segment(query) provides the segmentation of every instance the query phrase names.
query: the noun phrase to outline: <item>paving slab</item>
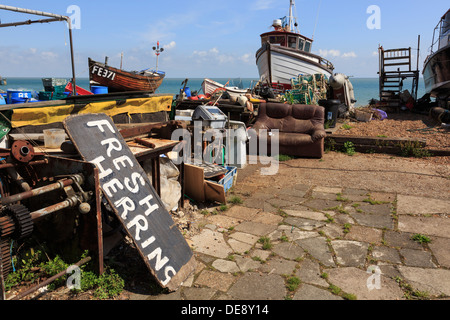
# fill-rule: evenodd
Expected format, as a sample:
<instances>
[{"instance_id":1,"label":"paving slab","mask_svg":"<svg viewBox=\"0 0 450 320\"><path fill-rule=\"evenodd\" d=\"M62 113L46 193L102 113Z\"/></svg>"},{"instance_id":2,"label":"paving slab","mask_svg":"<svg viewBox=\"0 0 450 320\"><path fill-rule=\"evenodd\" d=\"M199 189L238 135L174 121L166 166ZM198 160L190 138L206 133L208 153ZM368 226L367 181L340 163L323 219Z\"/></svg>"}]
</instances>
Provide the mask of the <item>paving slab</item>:
<instances>
[{"instance_id":1,"label":"paving slab","mask_svg":"<svg viewBox=\"0 0 450 320\"><path fill-rule=\"evenodd\" d=\"M239 272L240 270L236 263L236 262L228 260L218 259L212 263L212 267L213 267L217 270L224 273L232 273Z\"/></svg>"},{"instance_id":2,"label":"paving slab","mask_svg":"<svg viewBox=\"0 0 450 320\"><path fill-rule=\"evenodd\" d=\"M250 256L255 258L259 258L264 261L266 261L269 257L271 255L271 251L267 250L255 249L250 255Z\"/></svg>"},{"instance_id":3,"label":"paving slab","mask_svg":"<svg viewBox=\"0 0 450 320\"><path fill-rule=\"evenodd\" d=\"M327 193L323 192L313 191L311 195L313 199L333 200L336 200L337 196L335 193Z\"/></svg>"},{"instance_id":4,"label":"paving slab","mask_svg":"<svg viewBox=\"0 0 450 320\"><path fill-rule=\"evenodd\" d=\"M281 275L291 275L296 270L296 266L298 263L294 261L291 261L279 258L274 258L261 265L259 269L261 272L278 274Z\"/></svg>"},{"instance_id":5,"label":"paving slab","mask_svg":"<svg viewBox=\"0 0 450 320\"><path fill-rule=\"evenodd\" d=\"M437 296L443 294L450 297L450 270L421 268L405 266L399 266L399 270L402 276L414 289L431 294Z\"/></svg>"},{"instance_id":6,"label":"paving slab","mask_svg":"<svg viewBox=\"0 0 450 320\"><path fill-rule=\"evenodd\" d=\"M408 266L420 267L429 268L435 268L437 267L432 260L432 257L430 252L422 250L417 250L406 248L404 248L399 250L401 255L404 257L404 264Z\"/></svg>"},{"instance_id":7,"label":"paving slab","mask_svg":"<svg viewBox=\"0 0 450 320\"><path fill-rule=\"evenodd\" d=\"M293 260L297 260L304 257L305 255L305 251L299 246L294 242L283 242L278 244L277 245L276 243L272 249L272 252L286 259Z\"/></svg>"},{"instance_id":8,"label":"paving slab","mask_svg":"<svg viewBox=\"0 0 450 320\"><path fill-rule=\"evenodd\" d=\"M417 233L425 235L442 237L445 238L450 238L450 219L441 217L437 217L433 216L429 217L416 216L400 215L398 222L398 227L400 231L408 232L417 234Z\"/></svg>"},{"instance_id":9,"label":"paving slab","mask_svg":"<svg viewBox=\"0 0 450 320\"><path fill-rule=\"evenodd\" d=\"M305 206L321 211L340 206L342 204L340 201L334 200L317 199L313 199L305 202L302 204Z\"/></svg>"},{"instance_id":10,"label":"paving slab","mask_svg":"<svg viewBox=\"0 0 450 320\"><path fill-rule=\"evenodd\" d=\"M258 241L259 237L255 235L247 233L240 232L236 232L228 236L232 239L252 245L252 246Z\"/></svg>"},{"instance_id":11,"label":"paving slab","mask_svg":"<svg viewBox=\"0 0 450 320\"><path fill-rule=\"evenodd\" d=\"M282 210L290 216L297 217L299 217L309 219L322 221L326 221L328 219L327 218L324 213L315 211L307 210L293 210L285 208L287 209Z\"/></svg>"},{"instance_id":12,"label":"paving slab","mask_svg":"<svg viewBox=\"0 0 450 320\"><path fill-rule=\"evenodd\" d=\"M243 206L235 205L230 208L223 213L224 215L245 221L251 220L255 218L260 210L258 209L245 207Z\"/></svg>"},{"instance_id":13,"label":"paving slab","mask_svg":"<svg viewBox=\"0 0 450 320\"><path fill-rule=\"evenodd\" d=\"M397 250L397 249L384 246L377 246L373 248L372 253L372 257L377 260L379 261L383 261L392 263L396 264L400 264L402 263L401 258Z\"/></svg>"},{"instance_id":14,"label":"paving slab","mask_svg":"<svg viewBox=\"0 0 450 320\"><path fill-rule=\"evenodd\" d=\"M312 238L295 241L299 246L305 250L312 256L326 266L335 266L334 259L333 261L332 255L325 238L322 237Z\"/></svg>"},{"instance_id":15,"label":"paving slab","mask_svg":"<svg viewBox=\"0 0 450 320\"><path fill-rule=\"evenodd\" d=\"M384 239L387 245L391 247L404 248L416 249L418 250L423 249L423 246L419 243L412 240L411 237L415 234L404 232L402 232L387 230L384 235Z\"/></svg>"},{"instance_id":16,"label":"paving slab","mask_svg":"<svg viewBox=\"0 0 450 320\"><path fill-rule=\"evenodd\" d=\"M277 227L277 226L260 223L252 222L247 221L240 224L233 230L237 231L252 234L258 236L264 236L274 231Z\"/></svg>"},{"instance_id":17,"label":"paving slab","mask_svg":"<svg viewBox=\"0 0 450 320\"><path fill-rule=\"evenodd\" d=\"M228 246L224 238L223 234L209 229L204 229L201 233L192 237L192 245L194 246L194 250L201 253L219 258L226 258L231 252L232 254L232 249Z\"/></svg>"},{"instance_id":18,"label":"paving slab","mask_svg":"<svg viewBox=\"0 0 450 320\"><path fill-rule=\"evenodd\" d=\"M382 230L361 226L360 226L355 225L350 228L350 231L345 237L346 240L352 240L365 242L370 243L377 244L381 243L383 234Z\"/></svg>"},{"instance_id":19,"label":"paving slab","mask_svg":"<svg viewBox=\"0 0 450 320\"><path fill-rule=\"evenodd\" d=\"M251 272L240 277L232 287L228 291L229 295L240 300L284 300L286 293L286 289L284 279L280 275L272 274L262 274Z\"/></svg>"},{"instance_id":20,"label":"paving slab","mask_svg":"<svg viewBox=\"0 0 450 320\"><path fill-rule=\"evenodd\" d=\"M370 199L374 200L375 201L389 202L393 203L396 199L396 194L392 193L378 192L370 192Z\"/></svg>"},{"instance_id":21,"label":"paving slab","mask_svg":"<svg viewBox=\"0 0 450 320\"><path fill-rule=\"evenodd\" d=\"M385 215L379 214L357 213L352 213L351 216L355 219L357 223L364 226L383 229L384 228L391 229L391 231L394 227L394 223L392 218L389 214Z\"/></svg>"},{"instance_id":22,"label":"paving slab","mask_svg":"<svg viewBox=\"0 0 450 320\"><path fill-rule=\"evenodd\" d=\"M284 236L290 242L301 239L304 239L314 237L318 237L320 233L313 231L303 231L293 226L285 225L281 225L277 227L277 229L268 235L269 238L274 241L279 240Z\"/></svg>"},{"instance_id":23,"label":"paving slab","mask_svg":"<svg viewBox=\"0 0 450 320\"><path fill-rule=\"evenodd\" d=\"M235 260L241 272L246 272L250 270L256 270L261 266L261 262L260 261L256 261L250 258L246 257L239 256L235 256Z\"/></svg>"},{"instance_id":24,"label":"paving slab","mask_svg":"<svg viewBox=\"0 0 450 320\"><path fill-rule=\"evenodd\" d=\"M295 294L293 298L293 300L301 300L318 301L339 300L343 300L343 298L333 294L329 291L325 289L318 288L312 285L306 284L302 284Z\"/></svg>"},{"instance_id":25,"label":"paving slab","mask_svg":"<svg viewBox=\"0 0 450 320\"><path fill-rule=\"evenodd\" d=\"M305 259L301 261L300 268L296 271L296 275L303 283L307 283L317 285L324 287L328 287L328 283L321 276L320 265L316 262L309 259Z\"/></svg>"},{"instance_id":26,"label":"paving slab","mask_svg":"<svg viewBox=\"0 0 450 320\"><path fill-rule=\"evenodd\" d=\"M432 251L440 266L448 268L450 268L450 239L448 238L433 237L431 243L427 244Z\"/></svg>"},{"instance_id":27,"label":"paving slab","mask_svg":"<svg viewBox=\"0 0 450 320\"><path fill-rule=\"evenodd\" d=\"M289 217L285 219L284 218L284 223L309 231L319 228L325 225L325 221L319 221L315 220L296 217Z\"/></svg>"},{"instance_id":28,"label":"paving slab","mask_svg":"<svg viewBox=\"0 0 450 320\"><path fill-rule=\"evenodd\" d=\"M259 212L252 221L254 222L272 225L278 225L283 219L283 217L277 214L270 213L266 212Z\"/></svg>"},{"instance_id":29,"label":"paving slab","mask_svg":"<svg viewBox=\"0 0 450 320\"><path fill-rule=\"evenodd\" d=\"M368 243L354 241L344 240L335 240L330 242L333 248L336 255L336 260L339 265L345 266L362 267L365 263L366 258L368 251Z\"/></svg>"},{"instance_id":30,"label":"paving slab","mask_svg":"<svg viewBox=\"0 0 450 320\"><path fill-rule=\"evenodd\" d=\"M406 214L450 214L450 201L445 201L445 200L420 197L404 195L397 195L397 214L401 215Z\"/></svg>"},{"instance_id":31,"label":"paving slab","mask_svg":"<svg viewBox=\"0 0 450 320\"><path fill-rule=\"evenodd\" d=\"M357 208L363 211L365 213L377 215L384 215L389 216L392 212L392 204L382 204L374 205L367 203L363 203Z\"/></svg>"},{"instance_id":32,"label":"paving slab","mask_svg":"<svg viewBox=\"0 0 450 320\"><path fill-rule=\"evenodd\" d=\"M330 193L335 195L343 192L343 189L340 187L330 187L322 186L318 186L313 188L313 192Z\"/></svg>"},{"instance_id":33,"label":"paving slab","mask_svg":"<svg viewBox=\"0 0 450 320\"><path fill-rule=\"evenodd\" d=\"M235 253L237 253L241 254L246 252L250 250L253 246L253 245L243 242L233 239L229 239L228 242L229 246L232 248Z\"/></svg>"},{"instance_id":34,"label":"paving slab","mask_svg":"<svg viewBox=\"0 0 450 320\"><path fill-rule=\"evenodd\" d=\"M234 275L208 270L204 270L197 278L195 282L196 285L209 287L210 288L224 292L225 292L229 289L236 279Z\"/></svg>"},{"instance_id":35,"label":"paving slab","mask_svg":"<svg viewBox=\"0 0 450 320\"><path fill-rule=\"evenodd\" d=\"M209 300L214 296L217 291L217 290L210 288L201 288L192 287L188 288L183 288L183 293L185 297L186 300L194 300L200 301Z\"/></svg>"},{"instance_id":36,"label":"paving slab","mask_svg":"<svg viewBox=\"0 0 450 320\"><path fill-rule=\"evenodd\" d=\"M345 292L356 296L358 300L396 300L403 299L403 292L395 281L380 274L369 273L358 268L352 267L348 267L344 268L339 268L329 269L327 272L329 276L329 282L340 288ZM379 286L377 285L377 281L379 281Z\"/></svg>"},{"instance_id":37,"label":"paving slab","mask_svg":"<svg viewBox=\"0 0 450 320\"><path fill-rule=\"evenodd\" d=\"M287 200L279 198L273 198L266 201L266 202L270 204L275 208L283 208L298 204L303 203L302 198L296 198L292 197L288 200Z\"/></svg>"}]
</instances>

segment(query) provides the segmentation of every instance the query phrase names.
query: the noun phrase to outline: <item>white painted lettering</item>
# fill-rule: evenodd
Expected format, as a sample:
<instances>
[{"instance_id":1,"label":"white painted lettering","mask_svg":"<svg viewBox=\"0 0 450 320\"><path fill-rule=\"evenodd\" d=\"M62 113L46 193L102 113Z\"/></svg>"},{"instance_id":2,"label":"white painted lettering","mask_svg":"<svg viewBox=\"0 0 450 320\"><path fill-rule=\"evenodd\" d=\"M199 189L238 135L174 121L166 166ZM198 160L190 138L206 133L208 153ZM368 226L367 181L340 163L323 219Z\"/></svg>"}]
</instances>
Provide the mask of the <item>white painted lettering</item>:
<instances>
[{"instance_id":1,"label":"white painted lettering","mask_svg":"<svg viewBox=\"0 0 450 320\"><path fill-rule=\"evenodd\" d=\"M140 173L134 172L131 177L131 181L133 182L134 187L130 186L130 180L128 177L124 179L124 183L128 191L129 191L134 194L137 194L139 191L138 178L140 183L143 186L145 186L145 181L141 175Z\"/></svg>"},{"instance_id":2,"label":"white painted lettering","mask_svg":"<svg viewBox=\"0 0 450 320\"><path fill-rule=\"evenodd\" d=\"M176 272L174 268L170 266L169 266L165 268L165 276L167 278L163 281L162 282L163 285L165 285L171 281L172 277L176 275ZM172 276L169 276L169 272L172 273Z\"/></svg>"},{"instance_id":3,"label":"white painted lettering","mask_svg":"<svg viewBox=\"0 0 450 320\"><path fill-rule=\"evenodd\" d=\"M111 156L112 151L121 151L123 147L121 143L118 139L114 138L109 138L111 139L108 139L101 141L102 146L108 145L107 149L107 153L108 157L112 157Z\"/></svg>"},{"instance_id":4,"label":"white painted lettering","mask_svg":"<svg viewBox=\"0 0 450 320\"><path fill-rule=\"evenodd\" d=\"M133 163L129 157L125 155L126 156L122 156L113 160L113 163L115 167L119 172L121 168L120 168L119 164L121 164L123 168L125 168L127 167L125 163L126 160L132 169L134 165Z\"/></svg>"},{"instance_id":5,"label":"white painted lettering","mask_svg":"<svg viewBox=\"0 0 450 320\"><path fill-rule=\"evenodd\" d=\"M143 206L144 204L147 205L148 209L145 211L145 215L148 216L160 207L157 204L151 205L150 200L154 199L153 198L153 196L151 194L144 199L139 202L139 205Z\"/></svg>"},{"instance_id":6,"label":"white painted lettering","mask_svg":"<svg viewBox=\"0 0 450 320\"><path fill-rule=\"evenodd\" d=\"M136 227L135 234L135 240L139 241L141 240L140 236L140 232L148 230L148 223L147 219L143 216L141 215L137 215L134 219L127 224L127 228L130 229L133 227ZM138 222L142 222L142 224L140 223Z\"/></svg>"},{"instance_id":7,"label":"white painted lettering","mask_svg":"<svg viewBox=\"0 0 450 320\"><path fill-rule=\"evenodd\" d=\"M161 248L156 248L154 251L147 256L149 260L156 258L155 269L157 271L161 270L163 266L169 262L169 260L166 256L162 259L161 260L162 250Z\"/></svg>"},{"instance_id":8,"label":"white painted lettering","mask_svg":"<svg viewBox=\"0 0 450 320\"><path fill-rule=\"evenodd\" d=\"M123 211L122 212L121 217L123 220L127 219L128 215L129 212L135 210L135 205L133 201L130 198L126 197L125 197L115 202L115 206L116 206L118 210L121 207L123 207Z\"/></svg>"},{"instance_id":9,"label":"white painted lettering","mask_svg":"<svg viewBox=\"0 0 450 320\"><path fill-rule=\"evenodd\" d=\"M103 187L104 193L105 191L107 195L112 198L113 197L113 193L115 193L119 190L116 188L118 188L123 191L124 187L120 181L117 179L115 178L110 181L104 184ZM112 189L112 193L111 191Z\"/></svg>"},{"instance_id":10,"label":"white painted lettering","mask_svg":"<svg viewBox=\"0 0 450 320\"><path fill-rule=\"evenodd\" d=\"M98 121L92 121L87 123L87 125L88 127L92 127L97 126L100 131L100 132L104 133L105 131L103 127L104 126L108 127L112 133L115 133L115 131L113 127L111 125L109 121L105 120L100 120Z\"/></svg>"},{"instance_id":11,"label":"white painted lettering","mask_svg":"<svg viewBox=\"0 0 450 320\"><path fill-rule=\"evenodd\" d=\"M142 246L143 249L147 248L150 245L154 242L155 242L156 238L153 236L151 237L147 240L143 242L141 246Z\"/></svg>"},{"instance_id":12,"label":"white painted lettering","mask_svg":"<svg viewBox=\"0 0 450 320\"><path fill-rule=\"evenodd\" d=\"M108 168L106 171L101 164L106 159L102 156L99 156L99 157L91 161L90 162L97 166L100 172L99 173L99 179L103 179L113 173L112 169Z\"/></svg>"}]
</instances>

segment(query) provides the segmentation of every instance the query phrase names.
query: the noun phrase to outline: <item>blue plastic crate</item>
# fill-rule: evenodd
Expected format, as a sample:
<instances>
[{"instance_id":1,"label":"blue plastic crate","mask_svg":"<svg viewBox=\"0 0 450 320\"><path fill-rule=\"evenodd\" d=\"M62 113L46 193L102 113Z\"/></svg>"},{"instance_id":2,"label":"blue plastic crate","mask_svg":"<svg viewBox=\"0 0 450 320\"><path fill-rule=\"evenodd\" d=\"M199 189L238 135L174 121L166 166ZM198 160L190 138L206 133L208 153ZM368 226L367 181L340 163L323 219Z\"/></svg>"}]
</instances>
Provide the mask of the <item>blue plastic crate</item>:
<instances>
[{"instance_id":1,"label":"blue plastic crate","mask_svg":"<svg viewBox=\"0 0 450 320\"><path fill-rule=\"evenodd\" d=\"M224 178L220 179L218 183L224 186L225 193L229 191L233 186L235 177L237 173L237 167L225 166L225 167L228 171Z\"/></svg>"}]
</instances>

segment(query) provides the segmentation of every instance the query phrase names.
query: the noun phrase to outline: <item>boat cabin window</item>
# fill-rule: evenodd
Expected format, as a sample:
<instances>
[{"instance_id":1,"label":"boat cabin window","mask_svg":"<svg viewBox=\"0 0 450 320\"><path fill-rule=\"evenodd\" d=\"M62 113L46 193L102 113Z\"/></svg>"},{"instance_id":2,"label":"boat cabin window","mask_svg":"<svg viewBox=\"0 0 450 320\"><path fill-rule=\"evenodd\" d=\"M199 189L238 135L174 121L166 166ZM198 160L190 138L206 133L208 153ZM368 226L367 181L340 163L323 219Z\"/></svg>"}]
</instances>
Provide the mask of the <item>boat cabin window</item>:
<instances>
[{"instance_id":1,"label":"boat cabin window","mask_svg":"<svg viewBox=\"0 0 450 320\"><path fill-rule=\"evenodd\" d=\"M312 43L310 41L306 41L305 44L304 51L306 52L310 52L311 50L311 45Z\"/></svg>"},{"instance_id":2,"label":"boat cabin window","mask_svg":"<svg viewBox=\"0 0 450 320\"><path fill-rule=\"evenodd\" d=\"M299 40L298 49L300 50L304 50L304 46L305 42L304 40L300 38Z\"/></svg>"},{"instance_id":3,"label":"boat cabin window","mask_svg":"<svg viewBox=\"0 0 450 320\"><path fill-rule=\"evenodd\" d=\"M289 36L288 39L288 47L290 48L297 49L297 37L295 37Z\"/></svg>"},{"instance_id":4,"label":"boat cabin window","mask_svg":"<svg viewBox=\"0 0 450 320\"><path fill-rule=\"evenodd\" d=\"M269 41L272 44L283 46L286 46L286 37L284 36L270 36Z\"/></svg>"}]
</instances>

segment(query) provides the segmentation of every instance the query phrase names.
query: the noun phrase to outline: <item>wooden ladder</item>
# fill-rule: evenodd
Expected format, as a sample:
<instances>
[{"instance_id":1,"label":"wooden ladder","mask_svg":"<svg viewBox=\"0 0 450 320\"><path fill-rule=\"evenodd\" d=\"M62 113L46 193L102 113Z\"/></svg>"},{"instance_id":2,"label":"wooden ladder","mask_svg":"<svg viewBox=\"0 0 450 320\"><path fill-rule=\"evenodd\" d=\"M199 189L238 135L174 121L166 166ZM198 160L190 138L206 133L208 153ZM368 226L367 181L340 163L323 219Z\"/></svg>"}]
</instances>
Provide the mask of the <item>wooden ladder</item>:
<instances>
[{"instance_id":1,"label":"wooden ladder","mask_svg":"<svg viewBox=\"0 0 450 320\"><path fill-rule=\"evenodd\" d=\"M379 72L379 85L380 101L390 107L399 108L401 105L401 101L400 94L403 90L403 81L408 78L413 78L413 88L411 94L416 100L417 88L419 74L419 70L412 70L411 63L412 59L411 52L411 48L404 48L384 50L384 48L380 45L379 50L380 67Z\"/></svg>"}]
</instances>

